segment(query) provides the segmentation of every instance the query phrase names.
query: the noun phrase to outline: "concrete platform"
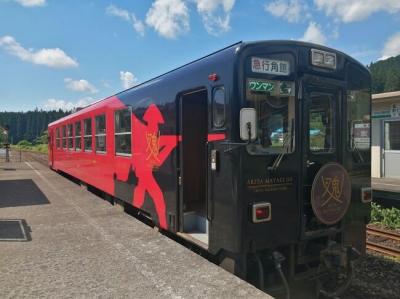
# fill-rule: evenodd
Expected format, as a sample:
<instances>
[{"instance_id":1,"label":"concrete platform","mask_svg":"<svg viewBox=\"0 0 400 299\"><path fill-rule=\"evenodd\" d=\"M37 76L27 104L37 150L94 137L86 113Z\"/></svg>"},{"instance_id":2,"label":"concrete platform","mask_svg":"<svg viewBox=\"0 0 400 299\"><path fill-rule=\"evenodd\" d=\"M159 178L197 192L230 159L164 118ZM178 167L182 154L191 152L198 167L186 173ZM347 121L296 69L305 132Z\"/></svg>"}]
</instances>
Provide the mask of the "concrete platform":
<instances>
[{"instance_id":1,"label":"concrete platform","mask_svg":"<svg viewBox=\"0 0 400 299\"><path fill-rule=\"evenodd\" d=\"M257 289L201 257L179 244L118 209L77 185L38 163L32 162L0 164L0 204L0 240L2 236L2 226L4 240L0 242L0 290L1 298L134 298L272 298Z\"/></svg>"},{"instance_id":2,"label":"concrete platform","mask_svg":"<svg viewBox=\"0 0 400 299\"><path fill-rule=\"evenodd\" d=\"M400 179L390 178L373 178L371 179L372 189L374 190L385 191L387 192L400 193Z\"/></svg>"},{"instance_id":3,"label":"concrete platform","mask_svg":"<svg viewBox=\"0 0 400 299\"><path fill-rule=\"evenodd\" d=\"M400 179L388 178L372 178L373 201L382 206L388 208L394 207L400 209Z\"/></svg>"}]
</instances>

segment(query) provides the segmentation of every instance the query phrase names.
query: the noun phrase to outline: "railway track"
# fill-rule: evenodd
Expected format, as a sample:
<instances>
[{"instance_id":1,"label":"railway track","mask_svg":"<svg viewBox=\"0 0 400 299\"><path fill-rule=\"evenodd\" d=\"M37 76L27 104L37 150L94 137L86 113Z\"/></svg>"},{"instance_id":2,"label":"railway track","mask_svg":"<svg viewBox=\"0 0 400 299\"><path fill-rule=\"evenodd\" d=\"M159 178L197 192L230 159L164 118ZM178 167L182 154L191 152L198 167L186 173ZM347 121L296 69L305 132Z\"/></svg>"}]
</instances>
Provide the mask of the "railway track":
<instances>
[{"instance_id":1,"label":"railway track","mask_svg":"<svg viewBox=\"0 0 400 299\"><path fill-rule=\"evenodd\" d=\"M34 152L25 150L13 149L11 151L10 157L12 162L17 162L34 161L38 162L46 166L48 165L48 155L44 153Z\"/></svg>"},{"instance_id":2,"label":"railway track","mask_svg":"<svg viewBox=\"0 0 400 299\"><path fill-rule=\"evenodd\" d=\"M23 153L24 156L25 154L25 159L28 160L33 160L39 162L44 165L47 165L48 163L48 158L47 154L38 153L32 152L27 152L29 151Z\"/></svg>"},{"instance_id":3,"label":"railway track","mask_svg":"<svg viewBox=\"0 0 400 299\"><path fill-rule=\"evenodd\" d=\"M374 227L369 227L368 225L367 230L367 234L370 236L375 236L381 238L386 241L386 240L390 240L391 242L398 243L397 249L396 247L388 246L380 243L383 243L381 242L376 242L368 240L367 241L366 243L367 249L389 256L394 257L400 258L400 234L392 232L386 230L382 230Z\"/></svg>"}]
</instances>

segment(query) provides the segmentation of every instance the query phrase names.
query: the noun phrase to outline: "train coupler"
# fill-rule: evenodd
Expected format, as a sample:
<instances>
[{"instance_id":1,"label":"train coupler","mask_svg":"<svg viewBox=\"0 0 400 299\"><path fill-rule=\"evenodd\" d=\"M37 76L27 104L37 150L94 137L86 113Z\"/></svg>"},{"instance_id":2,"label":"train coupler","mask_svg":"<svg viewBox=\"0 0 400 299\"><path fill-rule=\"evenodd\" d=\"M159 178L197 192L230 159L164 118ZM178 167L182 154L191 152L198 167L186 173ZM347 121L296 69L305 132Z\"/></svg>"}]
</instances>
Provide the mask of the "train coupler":
<instances>
[{"instance_id":1,"label":"train coupler","mask_svg":"<svg viewBox=\"0 0 400 299\"><path fill-rule=\"evenodd\" d=\"M333 267L347 267L349 263L359 258L360 254L355 248L350 246L344 247L339 244L335 242L331 242L326 249L321 251L320 258L321 262L329 269Z\"/></svg>"}]
</instances>

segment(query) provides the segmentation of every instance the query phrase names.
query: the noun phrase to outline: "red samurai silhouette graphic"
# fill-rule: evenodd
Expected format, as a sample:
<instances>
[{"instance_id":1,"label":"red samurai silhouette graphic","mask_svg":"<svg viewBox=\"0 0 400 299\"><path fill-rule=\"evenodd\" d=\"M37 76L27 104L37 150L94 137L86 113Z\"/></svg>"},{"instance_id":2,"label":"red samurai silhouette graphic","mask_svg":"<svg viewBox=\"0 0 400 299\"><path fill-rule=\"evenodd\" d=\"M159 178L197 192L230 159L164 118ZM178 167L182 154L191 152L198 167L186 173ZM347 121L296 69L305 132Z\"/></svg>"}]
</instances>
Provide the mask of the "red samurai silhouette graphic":
<instances>
[{"instance_id":1,"label":"red samurai silhouette graphic","mask_svg":"<svg viewBox=\"0 0 400 299\"><path fill-rule=\"evenodd\" d=\"M138 208L142 207L145 197L146 190L153 200L159 220L160 228L167 229L166 214L166 207L163 194L153 175L153 170L161 166L172 151L177 145L179 137L174 135L159 136L159 124L163 124L164 120L160 111L156 105L151 104L146 111L142 119L148 124L144 124L132 113L133 135L133 160L132 164L138 181L137 185L134 190L133 201L133 205Z\"/></svg>"}]
</instances>

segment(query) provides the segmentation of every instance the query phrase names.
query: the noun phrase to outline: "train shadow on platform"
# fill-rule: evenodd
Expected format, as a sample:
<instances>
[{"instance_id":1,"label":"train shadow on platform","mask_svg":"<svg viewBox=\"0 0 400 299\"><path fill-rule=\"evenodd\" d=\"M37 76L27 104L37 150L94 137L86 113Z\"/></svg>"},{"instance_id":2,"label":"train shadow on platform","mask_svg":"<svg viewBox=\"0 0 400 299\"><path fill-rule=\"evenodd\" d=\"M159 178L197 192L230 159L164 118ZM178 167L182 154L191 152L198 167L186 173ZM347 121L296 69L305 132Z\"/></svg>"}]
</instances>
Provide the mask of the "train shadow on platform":
<instances>
[{"instance_id":1,"label":"train shadow on platform","mask_svg":"<svg viewBox=\"0 0 400 299\"><path fill-rule=\"evenodd\" d=\"M49 200L32 179L21 179L17 180L0 180L0 208L11 207L24 206L37 205L50 204Z\"/></svg>"}]
</instances>

